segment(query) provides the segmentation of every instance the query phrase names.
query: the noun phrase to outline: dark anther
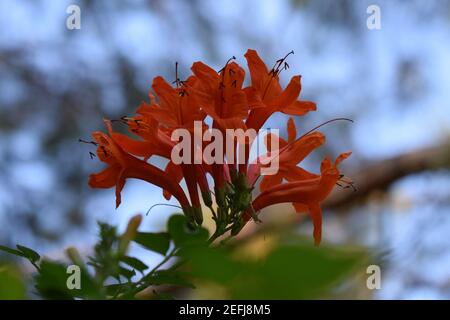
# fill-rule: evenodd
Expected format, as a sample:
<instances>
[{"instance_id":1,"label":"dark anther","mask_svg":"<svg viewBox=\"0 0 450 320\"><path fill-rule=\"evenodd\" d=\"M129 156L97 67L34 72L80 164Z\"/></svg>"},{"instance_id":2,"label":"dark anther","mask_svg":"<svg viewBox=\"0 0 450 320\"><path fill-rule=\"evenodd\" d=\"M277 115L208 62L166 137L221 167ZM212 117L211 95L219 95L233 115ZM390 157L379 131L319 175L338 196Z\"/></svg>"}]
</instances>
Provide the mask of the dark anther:
<instances>
[{"instance_id":1,"label":"dark anther","mask_svg":"<svg viewBox=\"0 0 450 320\"><path fill-rule=\"evenodd\" d=\"M289 64L287 64L286 60L289 55L294 54L294 52L293 50L288 53L282 58L277 60L276 61L273 67L269 72L269 75L272 75L273 77L277 76L282 72L280 71L285 70L289 68Z\"/></svg>"},{"instance_id":2,"label":"dark anther","mask_svg":"<svg viewBox=\"0 0 450 320\"><path fill-rule=\"evenodd\" d=\"M176 85L177 88L185 86L186 82L186 81L180 79L178 75L178 62L175 62L175 80L171 83Z\"/></svg>"},{"instance_id":3,"label":"dark anther","mask_svg":"<svg viewBox=\"0 0 450 320\"><path fill-rule=\"evenodd\" d=\"M125 115L123 116L122 117L118 119L114 119L110 120L112 123L117 122L119 122L126 125L128 124L128 117Z\"/></svg>"},{"instance_id":4,"label":"dark anther","mask_svg":"<svg viewBox=\"0 0 450 320\"><path fill-rule=\"evenodd\" d=\"M97 156L92 152L89 152L89 155L91 159L93 159Z\"/></svg>"},{"instance_id":5,"label":"dark anther","mask_svg":"<svg viewBox=\"0 0 450 320\"><path fill-rule=\"evenodd\" d=\"M340 176L339 174L338 182L336 182L337 185L344 189L352 188L355 193L357 190L355 186L353 181L349 181L342 179L346 177L345 176L341 174ZM342 183L344 184L341 184Z\"/></svg>"},{"instance_id":6,"label":"dark anther","mask_svg":"<svg viewBox=\"0 0 450 320\"><path fill-rule=\"evenodd\" d=\"M82 143L90 144L94 144L92 145L97 146L98 144L96 142L92 141L87 141L80 138L77 140Z\"/></svg>"},{"instance_id":7,"label":"dark anther","mask_svg":"<svg viewBox=\"0 0 450 320\"><path fill-rule=\"evenodd\" d=\"M223 72L231 61L237 59L235 58L237 57L233 56L229 59L228 59L223 68L218 71L219 74L222 73L222 70Z\"/></svg>"},{"instance_id":8,"label":"dark anther","mask_svg":"<svg viewBox=\"0 0 450 320\"><path fill-rule=\"evenodd\" d=\"M175 80L171 83L173 84L175 83L177 88L178 88L180 84L180 80L178 76L178 62L175 62Z\"/></svg>"}]
</instances>

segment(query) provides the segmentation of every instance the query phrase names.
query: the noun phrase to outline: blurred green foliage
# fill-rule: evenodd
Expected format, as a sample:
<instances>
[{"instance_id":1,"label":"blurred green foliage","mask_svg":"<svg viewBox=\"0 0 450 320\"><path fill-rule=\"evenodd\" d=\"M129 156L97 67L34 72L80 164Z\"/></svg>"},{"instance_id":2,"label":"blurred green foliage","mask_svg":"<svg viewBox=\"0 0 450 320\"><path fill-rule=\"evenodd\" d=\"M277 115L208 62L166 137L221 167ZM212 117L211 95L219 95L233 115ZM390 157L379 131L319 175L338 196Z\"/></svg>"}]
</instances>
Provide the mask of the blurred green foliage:
<instances>
[{"instance_id":1,"label":"blurred green foliage","mask_svg":"<svg viewBox=\"0 0 450 320\"><path fill-rule=\"evenodd\" d=\"M0 265L0 300L12 299L17 300L26 298L26 294L25 285L22 276L12 265Z\"/></svg>"},{"instance_id":2,"label":"blurred green foliage","mask_svg":"<svg viewBox=\"0 0 450 320\"><path fill-rule=\"evenodd\" d=\"M329 297L334 288L351 275L367 258L362 250L349 250L332 247L315 247L309 242L293 234L284 234L268 252L264 258L254 260L236 253L240 243L230 246L222 242L210 244L208 231L201 227L192 227L184 215L174 215L168 220L167 232L157 233L137 232L138 223L133 226L137 229L130 233L130 224L125 234L119 235L116 228L104 223L99 223L99 240L87 262L83 262L75 249L67 250L70 261L81 268L80 289L69 289L67 284L69 263L43 259L31 249L20 246L15 249L0 247L0 250L28 259L36 268L36 273L33 278L36 291L41 298L48 299L133 299L137 298L164 299L176 297L179 293L173 288L184 288L183 294L189 296L189 290L195 290L197 284L211 283L222 288L226 298L241 299L305 299ZM21 299L26 297L23 278L10 264L0 268L0 299ZM158 253L163 256L162 261L150 270L149 266L136 257L128 256L122 246L124 237L133 234L133 241L148 250Z\"/></svg>"}]
</instances>

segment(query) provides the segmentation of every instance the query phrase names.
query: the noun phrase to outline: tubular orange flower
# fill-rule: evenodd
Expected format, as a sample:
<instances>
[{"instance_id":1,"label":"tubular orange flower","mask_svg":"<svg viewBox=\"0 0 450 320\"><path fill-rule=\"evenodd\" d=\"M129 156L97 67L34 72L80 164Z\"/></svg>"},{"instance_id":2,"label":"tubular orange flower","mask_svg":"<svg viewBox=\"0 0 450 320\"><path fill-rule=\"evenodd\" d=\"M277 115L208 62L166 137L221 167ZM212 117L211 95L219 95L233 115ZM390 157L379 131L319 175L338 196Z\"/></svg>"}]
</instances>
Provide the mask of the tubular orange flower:
<instances>
[{"instance_id":1,"label":"tubular orange flower","mask_svg":"<svg viewBox=\"0 0 450 320\"><path fill-rule=\"evenodd\" d=\"M314 237L316 245L320 244L321 238L321 232L322 216L320 204L329 194L340 177L340 173L337 167L340 163L352 153L350 152L339 155L334 164L327 158L321 163L321 175L315 178L280 184L269 188L262 192L252 203L253 209L257 212L263 208L274 204L290 202L297 204L301 208L309 211L313 221L314 229ZM245 220L249 220L250 217L248 213Z\"/></svg>"},{"instance_id":2,"label":"tubular orange flower","mask_svg":"<svg viewBox=\"0 0 450 320\"><path fill-rule=\"evenodd\" d=\"M282 70L287 69L289 65L287 64L286 59L292 52L288 54L283 58L278 60L270 72L255 50L248 49L245 55L250 72L251 78L251 87L246 88L247 95L255 107L251 110L245 123L248 128L259 130L273 113L280 112L290 115L302 116L308 112L316 110L316 103L309 101L302 101L298 100L301 89L301 78L299 75L292 77L287 87L283 90L279 82L279 76ZM240 166L240 171L245 173L247 168ZM250 150L246 150L245 158L248 159Z\"/></svg>"},{"instance_id":3,"label":"tubular orange flower","mask_svg":"<svg viewBox=\"0 0 450 320\"><path fill-rule=\"evenodd\" d=\"M156 77L153 81L152 87L159 99L159 104L153 104L153 107L149 109L149 113L153 116L154 119L158 119L160 125L172 129L184 127L189 129L193 127L195 121L202 121L205 117L205 113L199 108L199 104L197 100L197 96L193 94L192 87L197 79L193 77L189 77L180 87L174 88L161 77Z\"/></svg>"},{"instance_id":4,"label":"tubular orange flower","mask_svg":"<svg viewBox=\"0 0 450 320\"><path fill-rule=\"evenodd\" d=\"M192 136L198 137L195 125L200 122L202 128L220 133L228 139L227 129L252 129L257 132L274 112L279 112L298 117L316 109L314 102L298 100L301 89L301 79L299 75L292 77L284 90L278 81L281 71L290 67L285 60L291 53L276 62L270 71L254 50L249 49L245 55L250 73L251 85L244 87L245 71L231 58L219 72L201 62L195 62L191 68L192 74L184 81L178 80L178 64L176 64L176 77L174 86L159 76L153 79L149 103L142 102L133 117L123 117L118 121L127 125L129 130L135 136L114 132L110 121L105 121L109 133L94 132L93 137L97 146L97 156L108 165L103 171L90 175L89 184L95 188L116 188L116 207L121 203L121 192L127 178L141 179L161 187L165 198L175 197L192 223L201 225L203 220L199 189L204 203L211 211L216 224L216 231L212 237L214 239L230 229L232 235L237 234L252 216L258 222L257 212L270 205L285 202L292 203L297 212L308 211L313 219L315 244L319 244L321 237L321 203L329 194L337 182L344 182L336 166L351 153L341 154L333 164L327 157L322 163L320 175L306 171L298 165L315 149L325 143L325 136L316 130L323 125L343 118L329 120L298 138L293 118L289 118L287 125L288 139L270 136L277 139L279 147L275 149L270 143L271 139L266 140L267 154L257 159L277 160L279 170L275 175L263 177L260 186L261 193L253 200L252 190L267 161L258 161L249 164L249 155L254 133L246 132L246 139L239 139L234 135L231 145L223 140L219 162L212 163L197 155L212 146L202 141L198 146ZM192 138L188 147L190 163L186 163L183 150L183 162L178 165L171 158L177 142L170 140L176 129L187 129ZM164 171L147 162L153 156L160 156L169 160ZM207 174L212 175L217 213L213 208L212 198ZM179 184L183 179L186 183L189 199ZM207 126L205 119L208 115L212 120L212 126ZM238 151L240 158L244 157L244 163L236 163ZM233 156L227 153L229 144L233 150Z\"/></svg>"},{"instance_id":5,"label":"tubular orange flower","mask_svg":"<svg viewBox=\"0 0 450 320\"><path fill-rule=\"evenodd\" d=\"M319 177L317 175L309 172L297 165L315 149L320 146L325 142L325 136L319 132L312 132L295 140L296 134L296 129L295 124L292 118L289 118L287 126L288 136L288 140L286 141L279 137L279 148L278 152L279 170L277 174L264 176L260 185L260 190L263 191L270 187L281 183L283 179L290 181L295 181ZM266 135L266 144L269 152L273 151L269 142L272 140Z\"/></svg>"},{"instance_id":6,"label":"tubular orange flower","mask_svg":"<svg viewBox=\"0 0 450 320\"><path fill-rule=\"evenodd\" d=\"M278 111L290 115L302 116L308 112L317 110L315 102L297 100L301 90L301 77L298 75L293 77L285 89L283 91L279 83L279 75L282 70L288 66L285 62L287 55L285 58L278 60L274 67L269 71L264 63L260 58L255 50L249 49L245 55L251 75L251 85L260 103L258 108L254 108L250 113L246 122L247 127L259 130L266 121L273 113Z\"/></svg>"},{"instance_id":7,"label":"tubular orange flower","mask_svg":"<svg viewBox=\"0 0 450 320\"><path fill-rule=\"evenodd\" d=\"M188 200L180 186L172 181L163 171L156 167L125 152L115 140L111 136L113 132L110 120L104 120L110 136L98 131L93 133L92 136L98 145L97 154L100 160L108 164L107 168L96 174L91 174L89 178L89 186L97 188L105 188L116 187L116 208L121 204L121 192L125 184L127 178L132 178L141 179L161 187L167 190L176 197L183 208L188 208L190 205Z\"/></svg>"},{"instance_id":8,"label":"tubular orange flower","mask_svg":"<svg viewBox=\"0 0 450 320\"><path fill-rule=\"evenodd\" d=\"M249 109L245 92L242 87L245 75L245 71L239 66L235 62L227 63L223 69L218 73L208 66L200 62L195 62L191 68L194 74L199 80L195 87L199 97L199 102L203 110L215 120L221 130L230 129L245 128L243 120L247 117Z\"/></svg>"}]
</instances>

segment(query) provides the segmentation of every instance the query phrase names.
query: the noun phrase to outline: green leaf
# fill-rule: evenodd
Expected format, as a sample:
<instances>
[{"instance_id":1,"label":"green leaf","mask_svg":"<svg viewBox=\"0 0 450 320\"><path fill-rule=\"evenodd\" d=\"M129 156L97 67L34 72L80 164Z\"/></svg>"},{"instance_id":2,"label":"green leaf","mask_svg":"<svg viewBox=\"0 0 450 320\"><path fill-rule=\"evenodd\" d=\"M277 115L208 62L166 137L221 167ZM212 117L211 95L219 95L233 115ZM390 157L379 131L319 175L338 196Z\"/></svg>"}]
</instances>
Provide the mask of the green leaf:
<instances>
[{"instance_id":1,"label":"green leaf","mask_svg":"<svg viewBox=\"0 0 450 320\"><path fill-rule=\"evenodd\" d=\"M165 255L170 245L170 238L169 234L165 232L157 233L138 232L134 240L133 241L152 251Z\"/></svg>"},{"instance_id":2,"label":"green leaf","mask_svg":"<svg viewBox=\"0 0 450 320\"><path fill-rule=\"evenodd\" d=\"M23 255L33 263L34 263L40 260L40 255L35 251L27 247L20 245L17 244L16 246L23 254Z\"/></svg>"},{"instance_id":3,"label":"green leaf","mask_svg":"<svg viewBox=\"0 0 450 320\"><path fill-rule=\"evenodd\" d=\"M110 296L116 296L121 294L125 294L129 292L130 290L134 288L134 286L129 283L117 283L115 284L107 285L104 287L106 291L106 294Z\"/></svg>"},{"instance_id":4,"label":"green leaf","mask_svg":"<svg viewBox=\"0 0 450 320\"><path fill-rule=\"evenodd\" d=\"M26 256L22 253L22 252L5 246L0 245L0 250L8 253L11 254L22 257Z\"/></svg>"},{"instance_id":5,"label":"green leaf","mask_svg":"<svg viewBox=\"0 0 450 320\"><path fill-rule=\"evenodd\" d=\"M45 259L41 261L39 273L35 277L36 288L41 297L48 299L57 299L57 300L78 298L91 299L102 299L105 297L99 284L93 279L85 268L80 268L80 289L69 289L68 284L69 277L75 274L68 272L68 266L62 263L51 261Z\"/></svg>"},{"instance_id":6,"label":"green leaf","mask_svg":"<svg viewBox=\"0 0 450 320\"><path fill-rule=\"evenodd\" d=\"M40 271L35 277L35 285L37 290L41 297L48 299L52 299L65 300L74 298L74 291L68 289L66 284L67 280L66 266L64 264L43 260L40 266Z\"/></svg>"},{"instance_id":7,"label":"green leaf","mask_svg":"<svg viewBox=\"0 0 450 320\"><path fill-rule=\"evenodd\" d=\"M204 246L191 246L185 248L182 252L183 257L189 261L193 276L199 279L212 281L224 284L230 281L240 274L243 269L242 264L234 260L229 253L219 248L212 248Z\"/></svg>"},{"instance_id":8,"label":"green leaf","mask_svg":"<svg viewBox=\"0 0 450 320\"><path fill-rule=\"evenodd\" d=\"M295 244L297 245L282 245L274 249L263 262L248 263L240 278L235 279L231 287L232 298L237 299L311 299L322 297L341 280L350 273L360 260L361 256L338 250L324 247L318 248L311 245Z\"/></svg>"},{"instance_id":9,"label":"green leaf","mask_svg":"<svg viewBox=\"0 0 450 320\"><path fill-rule=\"evenodd\" d=\"M119 274L123 276L128 279L131 279L134 275L135 277L136 273L135 270L130 270L126 268L120 267L119 268Z\"/></svg>"},{"instance_id":10,"label":"green leaf","mask_svg":"<svg viewBox=\"0 0 450 320\"><path fill-rule=\"evenodd\" d=\"M194 226L188 223L188 219L183 215L174 215L169 218L168 224L168 231L176 246L179 247L202 244L207 245L207 240L209 235L208 230L202 227Z\"/></svg>"},{"instance_id":11,"label":"green leaf","mask_svg":"<svg viewBox=\"0 0 450 320\"><path fill-rule=\"evenodd\" d=\"M171 285L176 286L183 287L196 288L192 283L185 279L185 275L179 272L175 272L171 270L161 270L151 274L149 274L142 279L150 285Z\"/></svg>"},{"instance_id":12,"label":"green leaf","mask_svg":"<svg viewBox=\"0 0 450 320\"><path fill-rule=\"evenodd\" d=\"M141 272L142 272L147 269L148 269L148 266L140 260L134 257L126 256L121 258L121 261L132 267L137 270Z\"/></svg>"}]
</instances>

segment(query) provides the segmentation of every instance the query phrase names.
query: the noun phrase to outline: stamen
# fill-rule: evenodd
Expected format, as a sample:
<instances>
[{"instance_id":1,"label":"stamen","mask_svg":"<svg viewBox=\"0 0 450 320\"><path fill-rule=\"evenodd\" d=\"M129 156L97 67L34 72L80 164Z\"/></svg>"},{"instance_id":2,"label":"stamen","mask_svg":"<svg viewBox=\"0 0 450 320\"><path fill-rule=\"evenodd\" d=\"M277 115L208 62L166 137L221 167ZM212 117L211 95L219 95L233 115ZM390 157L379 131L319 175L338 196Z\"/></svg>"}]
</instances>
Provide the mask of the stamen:
<instances>
[{"instance_id":1,"label":"stamen","mask_svg":"<svg viewBox=\"0 0 450 320\"><path fill-rule=\"evenodd\" d=\"M146 214L146 217L154 207L162 205L166 206L175 207L181 209L183 208L180 206L169 204L162 203L159 203L152 205L148 210Z\"/></svg>"},{"instance_id":2,"label":"stamen","mask_svg":"<svg viewBox=\"0 0 450 320\"><path fill-rule=\"evenodd\" d=\"M97 156L92 152L89 152L89 155L91 159L93 159Z\"/></svg>"},{"instance_id":3,"label":"stamen","mask_svg":"<svg viewBox=\"0 0 450 320\"><path fill-rule=\"evenodd\" d=\"M357 190L357 188L355 186L353 181L341 174L339 177L338 182L336 182L337 185L344 189L352 188L355 193ZM350 180L350 181L345 180L342 178L346 178ZM343 183L344 185L340 184ZM340 182L342 183L339 183Z\"/></svg>"},{"instance_id":4,"label":"stamen","mask_svg":"<svg viewBox=\"0 0 450 320\"><path fill-rule=\"evenodd\" d=\"M287 150L290 145L316 130L321 127L332 122L339 121L348 121L353 123L354 121L350 119L346 118L336 118L327 121L315 127L304 134L297 139L294 140L290 142L285 146L284 146L282 150L275 155L272 159L272 160L278 158L283 152ZM347 182L353 188L355 192L356 190L356 189L354 185ZM261 175L262 174L259 174L255 181L255 184Z\"/></svg>"},{"instance_id":5,"label":"stamen","mask_svg":"<svg viewBox=\"0 0 450 320\"><path fill-rule=\"evenodd\" d=\"M219 89L221 90L225 88L224 82L225 78L225 72L223 72L226 68L230 62L231 61L236 59L235 55L234 57L233 55L230 59L229 58L223 68L218 71L219 74L221 74L222 78L219 84ZM232 69L229 69L230 75L231 76ZM223 103L225 101L222 96ZM222 95L223 97L223 92Z\"/></svg>"},{"instance_id":6,"label":"stamen","mask_svg":"<svg viewBox=\"0 0 450 320\"><path fill-rule=\"evenodd\" d=\"M301 136L297 140L302 138L307 135L313 132L319 128L323 126L332 122L339 121L348 121L353 123L354 121L350 119L346 118L336 118L329 120L315 127L307 132Z\"/></svg>"},{"instance_id":7,"label":"stamen","mask_svg":"<svg viewBox=\"0 0 450 320\"><path fill-rule=\"evenodd\" d=\"M79 138L78 141L79 142L89 144L93 144L94 146L98 146L98 143L97 143L93 141L87 141L83 139Z\"/></svg>"},{"instance_id":8,"label":"stamen","mask_svg":"<svg viewBox=\"0 0 450 320\"><path fill-rule=\"evenodd\" d=\"M175 80L171 83L173 84L175 83L177 88L179 88L180 85L184 85L183 84L178 75L178 63L176 60L175 65Z\"/></svg>"},{"instance_id":9,"label":"stamen","mask_svg":"<svg viewBox=\"0 0 450 320\"><path fill-rule=\"evenodd\" d=\"M275 77L279 76L282 70L285 70L289 68L289 65L285 61L289 55L294 54L293 50L288 53L282 58L277 60L272 68L269 72L269 75L271 75L271 77L268 82L266 86L263 94L262 99L264 99L269 87L271 82ZM280 69L280 68L283 64L284 62L284 67Z\"/></svg>"},{"instance_id":10,"label":"stamen","mask_svg":"<svg viewBox=\"0 0 450 320\"><path fill-rule=\"evenodd\" d=\"M233 60L237 59L235 58L237 57L233 56L232 57L228 59L223 68L218 71L219 74L223 72L221 71L224 71L229 63Z\"/></svg>"},{"instance_id":11,"label":"stamen","mask_svg":"<svg viewBox=\"0 0 450 320\"><path fill-rule=\"evenodd\" d=\"M119 119L114 119L110 120L112 123L117 122L119 122L123 124L128 125L128 120L131 118L129 118L125 115L123 116Z\"/></svg>"},{"instance_id":12,"label":"stamen","mask_svg":"<svg viewBox=\"0 0 450 320\"><path fill-rule=\"evenodd\" d=\"M270 75L271 73L273 77L278 76L284 68L284 70L285 70L289 68L289 65L285 61L288 57L289 55L294 54L294 52L293 50L288 53L282 58L277 60L274 65L272 69L269 72ZM280 67L283 65L283 68Z\"/></svg>"}]
</instances>

